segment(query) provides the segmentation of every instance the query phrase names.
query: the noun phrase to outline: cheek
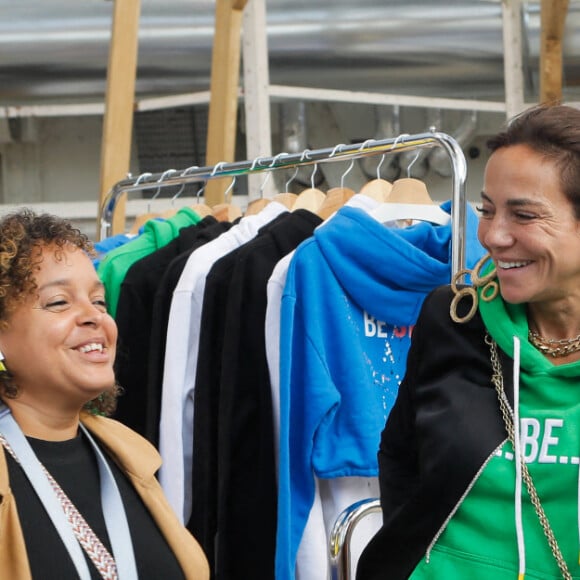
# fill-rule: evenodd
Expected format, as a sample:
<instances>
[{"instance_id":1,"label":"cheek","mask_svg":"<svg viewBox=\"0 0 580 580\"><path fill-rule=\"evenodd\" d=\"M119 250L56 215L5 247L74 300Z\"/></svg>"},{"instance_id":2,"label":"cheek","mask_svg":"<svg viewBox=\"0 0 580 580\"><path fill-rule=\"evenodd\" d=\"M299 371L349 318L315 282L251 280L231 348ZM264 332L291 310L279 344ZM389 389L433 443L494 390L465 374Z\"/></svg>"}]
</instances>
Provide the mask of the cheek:
<instances>
[{"instance_id":1,"label":"cheek","mask_svg":"<svg viewBox=\"0 0 580 580\"><path fill-rule=\"evenodd\" d=\"M108 314L104 324L109 342L111 347L115 348L117 343L118 331L116 323L113 318Z\"/></svg>"},{"instance_id":2,"label":"cheek","mask_svg":"<svg viewBox=\"0 0 580 580\"><path fill-rule=\"evenodd\" d=\"M117 326L114 320L108 315L104 322L102 327L105 333L108 345L110 355L112 356L113 360L116 358L116 351L118 335L118 331Z\"/></svg>"}]
</instances>

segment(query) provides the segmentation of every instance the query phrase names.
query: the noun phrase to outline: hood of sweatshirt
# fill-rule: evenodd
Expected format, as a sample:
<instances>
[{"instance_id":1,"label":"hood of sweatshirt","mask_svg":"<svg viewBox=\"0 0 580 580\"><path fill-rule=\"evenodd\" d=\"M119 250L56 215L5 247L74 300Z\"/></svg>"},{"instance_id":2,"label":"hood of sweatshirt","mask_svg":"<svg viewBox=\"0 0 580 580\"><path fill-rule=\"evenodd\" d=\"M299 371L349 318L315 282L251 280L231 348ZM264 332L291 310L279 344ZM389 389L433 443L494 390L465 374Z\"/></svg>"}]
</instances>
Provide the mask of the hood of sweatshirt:
<instances>
[{"instance_id":1,"label":"hood of sweatshirt","mask_svg":"<svg viewBox=\"0 0 580 580\"><path fill-rule=\"evenodd\" d=\"M451 278L451 223L444 225L421 222L402 228L382 224L362 210L344 206L335 216L316 230L314 236L326 261L347 294L361 308L377 319L399 326L414 324L426 295L437 286L450 283ZM477 215L468 205L464 241L466 267L471 268L485 253L477 238ZM450 214L451 202L447 201L440 207Z\"/></svg>"},{"instance_id":2,"label":"hood of sweatshirt","mask_svg":"<svg viewBox=\"0 0 580 580\"><path fill-rule=\"evenodd\" d=\"M548 375L552 377L572 378L578 375L578 363L573 363L561 365L555 365L538 351L528 340L528 329L527 310L524 304L510 304L505 302L499 293L494 300L487 302L481 299L480 291L479 310L488 332L502 350L512 358L514 358L514 337L520 341L519 362L520 368L531 375Z\"/></svg>"}]
</instances>

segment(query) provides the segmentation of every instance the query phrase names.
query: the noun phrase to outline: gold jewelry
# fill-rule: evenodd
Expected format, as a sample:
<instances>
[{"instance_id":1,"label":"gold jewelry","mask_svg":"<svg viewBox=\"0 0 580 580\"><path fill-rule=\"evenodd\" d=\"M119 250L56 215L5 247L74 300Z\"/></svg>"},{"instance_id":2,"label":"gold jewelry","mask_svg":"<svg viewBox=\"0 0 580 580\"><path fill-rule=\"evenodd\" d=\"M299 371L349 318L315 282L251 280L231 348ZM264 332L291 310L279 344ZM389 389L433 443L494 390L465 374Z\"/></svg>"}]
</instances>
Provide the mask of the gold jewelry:
<instances>
[{"instance_id":1,"label":"gold jewelry","mask_svg":"<svg viewBox=\"0 0 580 580\"><path fill-rule=\"evenodd\" d=\"M542 505L530 473L522 455L521 457L521 470L522 478L525 483L531 502L535 510L554 558L556 561L562 575L565 580L573 580L562 554L558 543ZM505 427L510 441L515 450L515 429L511 410L508 405L503 382L503 375L501 363L495 342L486 332L485 341L490 349L490 356L493 372L491 381L494 385L498 399Z\"/></svg>"},{"instance_id":2,"label":"gold jewelry","mask_svg":"<svg viewBox=\"0 0 580 580\"><path fill-rule=\"evenodd\" d=\"M489 302L496 298L499 291L499 286L496 280L496 269L494 266L486 275L482 276L480 272L485 263L490 259L490 255L486 254L477 262L472 270L465 269L461 270L455 274L451 282L451 286L452 290L455 295L450 306L450 315L453 321L457 323L465 323L472 319L477 310L478 302L478 297L477 288L482 288L481 295L481 299L486 302ZM461 317L457 314L457 309L460 302L465 296L469 296L472 300L472 304L470 310L465 316ZM466 274L470 275L472 285L459 289L457 288L457 284Z\"/></svg>"},{"instance_id":3,"label":"gold jewelry","mask_svg":"<svg viewBox=\"0 0 580 580\"><path fill-rule=\"evenodd\" d=\"M551 356L554 358L568 356L566 355L580 351L580 335L569 339L548 339L543 337L538 333L530 329L529 328L528 335L529 342L543 354Z\"/></svg>"}]
</instances>

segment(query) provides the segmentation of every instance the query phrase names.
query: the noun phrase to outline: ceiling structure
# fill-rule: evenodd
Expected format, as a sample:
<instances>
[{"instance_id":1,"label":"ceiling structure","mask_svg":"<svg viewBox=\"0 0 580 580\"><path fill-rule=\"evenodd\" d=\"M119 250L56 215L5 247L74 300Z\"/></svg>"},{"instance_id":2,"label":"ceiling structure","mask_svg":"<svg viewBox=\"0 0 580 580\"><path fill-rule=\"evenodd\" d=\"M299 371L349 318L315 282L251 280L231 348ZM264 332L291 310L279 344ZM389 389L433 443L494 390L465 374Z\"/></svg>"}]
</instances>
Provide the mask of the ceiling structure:
<instances>
[{"instance_id":1,"label":"ceiling structure","mask_svg":"<svg viewBox=\"0 0 580 580\"><path fill-rule=\"evenodd\" d=\"M457 98L503 100L504 93L501 2L486 0L356 0L266 0L270 80L272 84ZM102 102L104 98L113 2L108 0L0 0L0 106ZM202 91L209 89L215 6L211 0L142 0L136 94L137 98L156 97ZM536 2L524 2L523 33L524 78L526 94L532 101L537 94L540 34L540 5ZM580 87L580 3L572 0L569 6L564 38L564 95L567 100L576 100Z\"/></svg>"}]
</instances>

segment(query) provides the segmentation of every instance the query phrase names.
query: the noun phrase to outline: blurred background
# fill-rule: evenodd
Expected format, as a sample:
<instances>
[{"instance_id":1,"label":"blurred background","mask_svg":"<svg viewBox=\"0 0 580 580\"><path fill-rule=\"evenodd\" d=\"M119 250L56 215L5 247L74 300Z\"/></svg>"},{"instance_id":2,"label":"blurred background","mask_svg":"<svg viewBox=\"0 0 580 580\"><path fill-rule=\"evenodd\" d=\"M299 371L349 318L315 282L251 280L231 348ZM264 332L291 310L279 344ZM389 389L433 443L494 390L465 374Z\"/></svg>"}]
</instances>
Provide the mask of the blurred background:
<instances>
[{"instance_id":1,"label":"blurred background","mask_svg":"<svg viewBox=\"0 0 580 580\"><path fill-rule=\"evenodd\" d=\"M323 147L426 131L433 127L457 137L469 162L469 197L478 196L485 156L485 139L506 121L506 68L505 23L501 1L479 0L332 0L269 0L265 1L268 75L270 84L271 149L273 153ZM15 204L51 208L80 221L91 235L98 208L104 107L114 2L110 0L0 0L0 205L3 212ZM206 0L142 0L138 36L138 55L130 167L131 175L206 164L208 105L215 26L215 2ZM538 102L541 34L540 2L521 2L519 25L523 101L529 103ZM580 2L570 1L567 10L562 46L563 61L562 96L568 103L580 100ZM380 168L387 180L407 174L409 163L414 161L410 175L427 181L436 198L448 198L450 166L445 157L423 154L419 160L402 156ZM246 140L247 128L244 107L240 104L236 128L236 160L248 159ZM349 187L376 174L377 159L361 159ZM294 179L292 187L306 187L312 175L304 170ZM363 98L360 94L391 95L384 103ZM321 186L332 186L333 177L320 172ZM247 195L247 185L240 179L235 194ZM278 171L277 184L284 184L289 177ZM458 107L444 99L466 101ZM357 93L346 99L345 92ZM395 104L392 95L401 95Z\"/></svg>"}]
</instances>

